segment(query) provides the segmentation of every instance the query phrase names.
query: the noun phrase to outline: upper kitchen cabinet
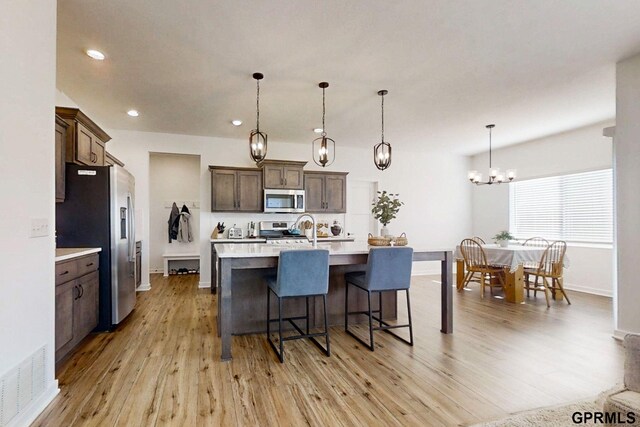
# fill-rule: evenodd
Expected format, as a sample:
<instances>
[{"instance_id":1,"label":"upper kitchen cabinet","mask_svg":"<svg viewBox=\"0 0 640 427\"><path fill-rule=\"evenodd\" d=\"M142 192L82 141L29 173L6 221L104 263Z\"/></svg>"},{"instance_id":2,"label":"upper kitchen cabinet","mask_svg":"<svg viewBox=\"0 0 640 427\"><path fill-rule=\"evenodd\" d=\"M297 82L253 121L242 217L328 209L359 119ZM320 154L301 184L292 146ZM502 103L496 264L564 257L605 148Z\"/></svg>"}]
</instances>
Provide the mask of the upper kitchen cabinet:
<instances>
[{"instance_id":1,"label":"upper kitchen cabinet","mask_svg":"<svg viewBox=\"0 0 640 427\"><path fill-rule=\"evenodd\" d=\"M264 188L271 189L304 189L304 175L303 168L307 162L297 161L273 160L263 160L257 165L262 167L264 184Z\"/></svg>"},{"instance_id":2,"label":"upper kitchen cabinet","mask_svg":"<svg viewBox=\"0 0 640 427\"><path fill-rule=\"evenodd\" d=\"M67 130L68 126L67 121L56 115L55 120L55 178L56 202L64 202L65 198L65 176L66 170L65 165L66 155L65 157L66 149Z\"/></svg>"},{"instance_id":3,"label":"upper kitchen cabinet","mask_svg":"<svg viewBox=\"0 0 640 427\"><path fill-rule=\"evenodd\" d=\"M124 163L112 155L108 152L106 152L105 155L105 166L111 166L118 165L122 167L124 166Z\"/></svg>"},{"instance_id":4,"label":"upper kitchen cabinet","mask_svg":"<svg viewBox=\"0 0 640 427\"><path fill-rule=\"evenodd\" d=\"M66 149L66 162L92 166L104 166L106 154L105 145L111 138L104 131L79 109L62 107L56 107L56 114L65 120L69 126L67 130Z\"/></svg>"},{"instance_id":5,"label":"upper kitchen cabinet","mask_svg":"<svg viewBox=\"0 0 640 427\"><path fill-rule=\"evenodd\" d=\"M209 166L211 174L211 184L212 191L211 198L211 211L244 212L262 212L263 186L263 171L259 169L247 168L237 168Z\"/></svg>"},{"instance_id":6,"label":"upper kitchen cabinet","mask_svg":"<svg viewBox=\"0 0 640 427\"><path fill-rule=\"evenodd\" d=\"M307 212L316 213L346 213L346 177L347 173L339 172L325 172L307 171L304 175L304 184Z\"/></svg>"}]
</instances>

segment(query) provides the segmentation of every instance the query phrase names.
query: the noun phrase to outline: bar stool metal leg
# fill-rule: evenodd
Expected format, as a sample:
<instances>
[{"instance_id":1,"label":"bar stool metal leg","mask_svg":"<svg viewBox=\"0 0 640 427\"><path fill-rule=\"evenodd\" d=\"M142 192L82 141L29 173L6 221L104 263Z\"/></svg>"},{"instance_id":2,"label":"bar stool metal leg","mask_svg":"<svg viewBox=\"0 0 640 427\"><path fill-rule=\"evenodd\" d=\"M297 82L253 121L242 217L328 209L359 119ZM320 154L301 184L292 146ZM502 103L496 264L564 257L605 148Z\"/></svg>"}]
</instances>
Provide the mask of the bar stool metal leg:
<instances>
[{"instance_id":1,"label":"bar stool metal leg","mask_svg":"<svg viewBox=\"0 0 640 427\"><path fill-rule=\"evenodd\" d=\"M330 357L330 341L328 331L328 323L326 303L326 295L323 295L323 300L324 320L325 329L326 345L326 355Z\"/></svg>"}]
</instances>

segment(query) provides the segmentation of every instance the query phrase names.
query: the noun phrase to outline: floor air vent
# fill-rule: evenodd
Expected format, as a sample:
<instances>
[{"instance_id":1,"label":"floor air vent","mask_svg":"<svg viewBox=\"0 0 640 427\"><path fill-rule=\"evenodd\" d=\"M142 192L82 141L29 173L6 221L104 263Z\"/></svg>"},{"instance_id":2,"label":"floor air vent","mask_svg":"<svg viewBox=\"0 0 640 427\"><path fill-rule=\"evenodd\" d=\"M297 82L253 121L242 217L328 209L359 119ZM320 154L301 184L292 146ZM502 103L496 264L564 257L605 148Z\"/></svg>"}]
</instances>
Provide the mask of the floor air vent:
<instances>
[{"instance_id":1,"label":"floor air vent","mask_svg":"<svg viewBox=\"0 0 640 427\"><path fill-rule=\"evenodd\" d=\"M42 347L16 367L5 374L0 380L0 426L6 426L17 416L21 413L44 392L45 384L45 347Z\"/></svg>"}]
</instances>

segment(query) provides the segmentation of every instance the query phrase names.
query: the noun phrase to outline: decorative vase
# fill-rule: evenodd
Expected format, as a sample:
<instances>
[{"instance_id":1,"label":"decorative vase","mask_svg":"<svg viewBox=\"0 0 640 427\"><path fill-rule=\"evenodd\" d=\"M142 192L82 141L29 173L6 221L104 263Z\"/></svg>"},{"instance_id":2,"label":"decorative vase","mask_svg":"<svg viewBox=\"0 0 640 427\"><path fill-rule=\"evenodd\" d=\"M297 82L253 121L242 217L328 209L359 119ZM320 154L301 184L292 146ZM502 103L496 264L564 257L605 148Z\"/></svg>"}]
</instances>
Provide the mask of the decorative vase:
<instances>
[{"instance_id":1,"label":"decorative vase","mask_svg":"<svg viewBox=\"0 0 640 427\"><path fill-rule=\"evenodd\" d=\"M390 235L388 228L385 226L383 226L380 231L381 232L381 236L385 237Z\"/></svg>"},{"instance_id":2,"label":"decorative vase","mask_svg":"<svg viewBox=\"0 0 640 427\"><path fill-rule=\"evenodd\" d=\"M331 228L331 232L333 235L334 236L338 236L340 235L342 231L342 227L340 225L334 224Z\"/></svg>"},{"instance_id":3,"label":"decorative vase","mask_svg":"<svg viewBox=\"0 0 640 427\"><path fill-rule=\"evenodd\" d=\"M508 240L498 240L497 242L499 247L505 248L508 247Z\"/></svg>"}]
</instances>

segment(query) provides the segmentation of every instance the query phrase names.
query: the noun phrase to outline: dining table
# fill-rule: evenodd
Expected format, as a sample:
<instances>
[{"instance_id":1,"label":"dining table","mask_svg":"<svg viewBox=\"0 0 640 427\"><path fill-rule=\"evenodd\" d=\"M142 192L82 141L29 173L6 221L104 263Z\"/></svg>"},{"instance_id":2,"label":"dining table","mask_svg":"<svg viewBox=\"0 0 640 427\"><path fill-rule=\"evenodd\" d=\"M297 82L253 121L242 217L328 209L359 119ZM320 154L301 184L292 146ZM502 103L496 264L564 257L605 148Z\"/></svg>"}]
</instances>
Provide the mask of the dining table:
<instances>
[{"instance_id":1,"label":"dining table","mask_svg":"<svg viewBox=\"0 0 640 427\"><path fill-rule=\"evenodd\" d=\"M485 253L488 265L495 266L503 268L505 281L504 286L504 299L508 302L518 304L524 303L524 266L534 266L539 264L546 247L525 246L520 244L510 244L505 247L494 244L483 244L482 247ZM459 244L455 249L453 257L456 263L456 287L458 291L464 290L465 264ZM569 267L569 258L565 255L562 267ZM552 296L556 300L562 300L562 293L557 292Z\"/></svg>"}]
</instances>

